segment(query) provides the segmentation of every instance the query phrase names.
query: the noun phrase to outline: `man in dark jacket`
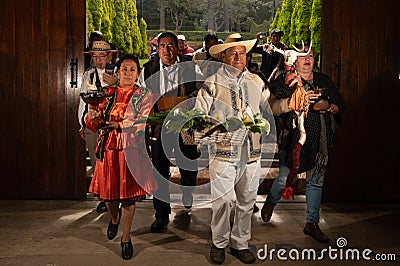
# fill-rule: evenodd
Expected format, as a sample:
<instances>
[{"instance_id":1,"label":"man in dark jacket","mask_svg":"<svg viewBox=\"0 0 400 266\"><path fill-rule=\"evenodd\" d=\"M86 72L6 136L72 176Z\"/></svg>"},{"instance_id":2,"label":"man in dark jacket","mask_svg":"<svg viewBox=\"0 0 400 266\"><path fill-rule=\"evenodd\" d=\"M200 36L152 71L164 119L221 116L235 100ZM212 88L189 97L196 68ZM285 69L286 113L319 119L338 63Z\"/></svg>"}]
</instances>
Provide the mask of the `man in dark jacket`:
<instances>
[{"instance_id":1,"label":"man in dark jacket","mask_svg":"<svg viewBox=\"0 0 400 266\"><path fill-rule=\"evenodd\" d=\"M258 33L256 37L257 39L256 44L251 51L253 53L257 53L262 55L262 61L260 69L268 80L272 72L279 64L279 60L283 60L283 56L280 53L266 50L265 47L271 44L280 49L285 50L288 48L284 43L280 41L282 36L284 35L283 31L277 29L271 30L270 38L270 42L266 44L262 45L258 45L259 40L263 37L263 33Z\"/></svg>"},{"instance_id":2,"label":"man in dark jacket","mask_svg":"<svg viewBox=\"0 0 400 266\"><path fill-rule=\"evenodd\" d=\"M150 138L151 154L153 164L155 168L155 176L158 182L159 188L154 194L153 203L155 211L155 220L151 226L151 232L160 232L164 230L169 222L169 214L171 213L169 189L170 167L170 158L173 148L175 152L176 163L181 175L181 188L183 193L182 197L183 205L190 210L193 202L193 191L196 184L197 170L196 160L198 156L197 147L194 145L184 145L179 135L179 144L175 145L169 141L162 141L161 134L161 126L152 126ZM191 57L178 56L178 40L175 34L169 32L165 32L158 36L158 58L147 62L143 67L139 80L140 84L148 88L152 91L155 100L159 98L181 96L196 96L198 83L196 83L195 64L191 62ZM157 101L154 106L154 111L158 111ZM182 64L186 61L190 61L190 63ZM174 135L168 136L173 139ZM185 162L184 168L182 161Z\"/></svg>"}]
</instances>

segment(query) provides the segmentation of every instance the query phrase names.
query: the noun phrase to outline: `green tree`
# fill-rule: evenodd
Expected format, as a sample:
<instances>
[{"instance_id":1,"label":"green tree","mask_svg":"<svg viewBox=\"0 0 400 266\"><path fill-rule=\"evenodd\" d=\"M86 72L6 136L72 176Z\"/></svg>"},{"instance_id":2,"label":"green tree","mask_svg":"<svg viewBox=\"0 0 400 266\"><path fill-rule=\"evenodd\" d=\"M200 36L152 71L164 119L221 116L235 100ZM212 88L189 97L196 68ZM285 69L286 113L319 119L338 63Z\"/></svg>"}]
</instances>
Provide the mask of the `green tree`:
<instances>
[{"instance_id":1,"label":"green tree","mask_svg":"<svg viewBox=\"0 0 400 266\"><path fill-rule=\"evenodd\" d=\"M127 29L126 25L126 21L127 19L125 15L125 0L115 0L115 10L117 15L114 18L112 22L112 26L113 38L114 42L123 53L129 53L133 52L128 48L130 48L127 44L130 40L127 39L125 33Z\"/></svg>"},{"instance_id":2,"label":"green tree","mask_svg":"<svg viewBox=\"0 0 400 266\"><path fill-rule=\"evenodd\" d=\"M299 5L298 16L297 14L296 25L296 37L295 44L298 44L302 42L300 41L307 41L311 40L310 23L310 22L312 3L313 0L298 0Z\"/></svg>"},{"instance_id":3,"label":"green tree","mask_svg":"<svg viewBox=\"0 0 400 266\"><path fill-rule=\"evenodd\" d=\"M286 38L282 38L282 41L289 45L293 45L301 43L302 40L306 42L312 40L316 66L320 66L320 38L322 6L322 0L285 0L282 4L282 10L287 9L289 4L294 5L291 15L286 11L277 12L275 17L270 27L270 29L281 27L285 34ZM290 15L290 28L286 28L284 20L287 20ZM285 12L285 17L281 14Z\"/></svg>"},{"instance_id":4,"label":"green tree","mask_svg":"<svg viewBox=\"0 0 400 266\"><path fill-rule=\"evenodd\" d=\"M296 44L296 36L297 32L296 31L297 29L296 24L298 19L298 15L300 8L300 0L296 0L292 13L291 18L291 23L289 35L289 39L287 44L293 45Z\"/></svg>"},{"instance_id":5,"label":"green tree","mask_svg":"<svg viewBox=\"0 0 400 266\"><path fill-rule=\"evenodd\" d=\"M142 57L147 54L147 48L144 49L143 35L146 40L146 25L144 21L144 36L141 32L137 16L136 2L129 0L87 0L88 30L90 31L97 30L102 32L104 40L115 44L121 52L127 54L127 53Z\"/></svg>"},{"instance_id":6,"label":"green tree","mask_svg":"<svg viewBox=\"0 0 400 266\"><path fill-rule=\"evenodd\" d=\"M142 17L140 20L140 25L139 23L140 28L140 32L142 40L141 54L139 55L142 59L143 58L148 56L147 41L147 32L146 34L147 26L146 22Z\"/></svg>"},{"instance_id":7,"label":"green tree","mask_svg":"<svg viewBox=\"0 0 400 266\"><path fill-rule=\"evenodd\" d=\"M92 21L93 29L95 30L102 31L101 24L102 26L103 10L102 0L87 0L88 2L88 6L92 16Z\"/></svg>"},{"instance_id":8,"label":"green tree","mask_svg":"<svg viewBox=\"0 0 400 266\"><path fill-rule=\"evenodd\" d=\"M113 38L112 29L111 31L112 24L113 14L115 14L114 9L114 4L115 0L110 0L104 1L106 0L101 0L103 7L103 15L101 23L101 31L103 34L103 39L109 42L112 42Z\"/></svg>"},{"instance_id":9,"label":"green tree","mask_svg":"<svg viewBox=\"0 0 400 266\"><path fill-rule=\"evenodd\" d=\"M177 31L181 30L181 29L183 22L187 17L187 9L190 5L189 0L171 0L167 1L167 11L170 15L170 17L173 23L174 23L175 29Z\"/></svg>"},{"instance_id":10,"label":"green tree","mask_svg":"<svg viewBox=\"0 0 400 266\"><path fill-rule=\"evenodd\" d=\"M315 61L318 66L320 66L320 43L321 35L320 37L321 25L322 5L321 0L313 0L311 15L310 22L310 27L312 44L314 51L314 55Z\"/></svg>"},{"instance_id":11,"label":"green tree","mask_svg":"<svg viewBox=\"0 0 400 266\"><path fill-rule=\"evenodd\" d=\"M289 42L289 34L291 30L291 20L293 9L293 5L295 0L284 0L282 3L282 8L280 12L279 26L278 28L284 32L284 36L281 38L282 42L287 43Z\"/></svg>"},{"instance_id":12,"label":"green tree","mask_svg":"<svg viewBox=\"0 0 400 266\"><path fill-rule=\"evenodd\" d=\"M277 9L275 15L275 16L270 26L270 31L268 32L272 31L272 29L278 28L278 24L281 16L281 9Z\"/></svg>"},{"instance_id":13,"label":"green tree","mask_svg":"<svg viewBox=\"0 0 400 266\"><path fill-rule=\"evenodd\" d=\"M126 38L127 36L129 42L128 46L131 51L135 56L140 57L142 52L142 48L143 44L138 22L137 15L136 3L130 0L126 0L126 15L128 22L127 20Z\"/></svg>"},{"instance_id":14,"label":"green tree","mask_svg":"<svg viewBox=\"0 0 400 266\"><path fill-rule=\"evenodd\" d=\"M88 25L87 26L87 36L88 34L87 39L88 39L91 32L94 31L93 21L93 17L89 7L89 1L86 1L86 9Z\"/></svg>"}]
</instances>

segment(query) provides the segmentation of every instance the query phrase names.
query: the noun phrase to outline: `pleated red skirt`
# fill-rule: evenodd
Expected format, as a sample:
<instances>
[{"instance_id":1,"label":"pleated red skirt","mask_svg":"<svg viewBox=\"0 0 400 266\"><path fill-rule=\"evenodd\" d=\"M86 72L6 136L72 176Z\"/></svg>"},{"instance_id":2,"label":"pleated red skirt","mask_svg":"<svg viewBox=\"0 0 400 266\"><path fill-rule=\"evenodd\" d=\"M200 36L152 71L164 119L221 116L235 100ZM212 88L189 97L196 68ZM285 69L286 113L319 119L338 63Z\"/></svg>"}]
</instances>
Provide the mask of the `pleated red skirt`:
<instances>
[{"instance_id":1,"label":"pleated red skirt","mask_svg":"<svg viewBox=\"0 0 400 266\"><path fill-rule=\"evenodd\" d=\"M150 194L157 189L157 183L153 175L152 165L149 158L140 158L138 150L135 148L128 148L124 150L105 150L103 161L97 161L94 174L90 186L89 191L100 196L100 198L106 201L121 200L128 200L126 199L137 201L145 198L146 194Z\"/></svg>"}]
</instances>

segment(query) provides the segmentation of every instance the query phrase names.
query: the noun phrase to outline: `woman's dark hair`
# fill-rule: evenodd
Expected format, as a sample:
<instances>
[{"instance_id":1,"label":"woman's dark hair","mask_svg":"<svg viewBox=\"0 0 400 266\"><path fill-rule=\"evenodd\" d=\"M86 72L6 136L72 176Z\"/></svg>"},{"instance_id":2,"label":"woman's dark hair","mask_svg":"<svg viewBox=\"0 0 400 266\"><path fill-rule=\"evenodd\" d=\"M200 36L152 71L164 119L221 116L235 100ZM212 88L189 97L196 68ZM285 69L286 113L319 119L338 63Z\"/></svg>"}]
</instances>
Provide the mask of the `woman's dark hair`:
<instances>
[{"instance_id":1,"label":"woman's dark hair","mask_svg":"<svg viewBox=\"0 0 400 266\"><path fill-rule=\"evenodd\" d=\"M131 54L127 54L127 55L122 56L119 60L117 64L117 71L119 70L121 65L123 61L127 60L131 60L135 62L137 66L138 70L139 73L140 71L140 66L139 59L135 56Z\"/></svg>"}]
</instances>

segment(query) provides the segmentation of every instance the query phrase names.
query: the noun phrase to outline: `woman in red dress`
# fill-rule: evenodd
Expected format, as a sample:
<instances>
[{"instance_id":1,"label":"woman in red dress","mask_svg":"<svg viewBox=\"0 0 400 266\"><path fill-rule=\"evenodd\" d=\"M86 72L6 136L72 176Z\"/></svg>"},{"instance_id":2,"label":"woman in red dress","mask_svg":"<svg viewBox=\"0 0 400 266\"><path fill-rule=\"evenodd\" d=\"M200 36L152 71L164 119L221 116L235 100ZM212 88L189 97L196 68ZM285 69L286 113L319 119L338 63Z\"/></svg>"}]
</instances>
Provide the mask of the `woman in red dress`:
<instances>
[{"instance_id":1,"label":"woman in red dress","mask_svg":"<svg viewBox=\"0 0 400 266\"><path fill-rule=\"evenodd\" d=\"M99 106L89 105L89 111L85 119L88 128L99 132L99 136L96 151L97 162L94 175L90 186L89 191L95 194L99 194L101 199L105 201L111 217L107 231L108 240L114 239L118 232L118 226L121 221L123 231L121 242L123 259L130 259L133 254L133 248L130 236L130 231L135 209L135 202L145 199L146 194L150 194L158 187L153 175L151 162L147 154L146 147L144 143L144 134L145 124L133 124L136 120L144 116L148 116L151 111L153 102L152 95L149 90L139 87L135 83L139 73L139 60L130 54L120 59L117 72L120 81L115 85L104 87L105 99ZM121 210L118 209L121 202Z\"/></svg>"}]
</instances>

